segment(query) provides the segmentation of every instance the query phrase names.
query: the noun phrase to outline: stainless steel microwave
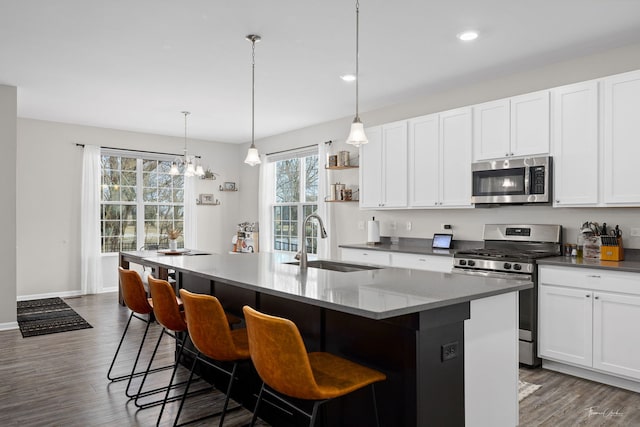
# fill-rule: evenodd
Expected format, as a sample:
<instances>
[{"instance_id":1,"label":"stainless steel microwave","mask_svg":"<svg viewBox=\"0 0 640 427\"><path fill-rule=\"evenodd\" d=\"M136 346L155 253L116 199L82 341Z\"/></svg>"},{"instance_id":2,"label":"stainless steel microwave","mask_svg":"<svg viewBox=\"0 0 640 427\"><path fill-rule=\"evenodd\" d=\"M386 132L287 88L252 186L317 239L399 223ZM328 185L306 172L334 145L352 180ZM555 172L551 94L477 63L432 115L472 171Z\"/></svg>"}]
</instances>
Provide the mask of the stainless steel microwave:
<instances>
[{"instance_id":1,"label":"stainless steel microwave","mask_svg":"<svg viewBox=\"0 0 640 427\"><path fill-rule=\"evenodd\" d=\"M472 203L479 204L513 204L548 203L552 200L550 192L551 188L551 178L552 158L549 156L539 157L513 158L485 161L472 164Z\"/></svg>"}]
</instances>

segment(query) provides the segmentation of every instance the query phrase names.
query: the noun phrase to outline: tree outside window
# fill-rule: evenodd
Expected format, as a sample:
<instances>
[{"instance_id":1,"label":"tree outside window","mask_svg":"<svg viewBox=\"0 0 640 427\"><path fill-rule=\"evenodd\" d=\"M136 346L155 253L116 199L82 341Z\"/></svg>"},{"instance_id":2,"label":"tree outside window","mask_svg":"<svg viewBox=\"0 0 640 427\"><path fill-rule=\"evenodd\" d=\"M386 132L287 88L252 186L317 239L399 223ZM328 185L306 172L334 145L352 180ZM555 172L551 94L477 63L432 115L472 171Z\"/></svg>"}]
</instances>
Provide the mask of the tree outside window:
<instances>
[{"instance_id":1,"label":"tree outside window","mask_svg":"<svg viewBox=\"0 0 640 427\"><path fill-rule=\"evenodd\" d=\"M308 215L316 211L318 198L318 155L313 155L302 157L296 157L275 162L275 203L273 207L273 249L279 251L289 251L294 252L298 251L301 235L300 225ZM306 230L308 253L317 253L317 243L318 237L317 224L311 221Z\"/></svg>"}]
</instances>

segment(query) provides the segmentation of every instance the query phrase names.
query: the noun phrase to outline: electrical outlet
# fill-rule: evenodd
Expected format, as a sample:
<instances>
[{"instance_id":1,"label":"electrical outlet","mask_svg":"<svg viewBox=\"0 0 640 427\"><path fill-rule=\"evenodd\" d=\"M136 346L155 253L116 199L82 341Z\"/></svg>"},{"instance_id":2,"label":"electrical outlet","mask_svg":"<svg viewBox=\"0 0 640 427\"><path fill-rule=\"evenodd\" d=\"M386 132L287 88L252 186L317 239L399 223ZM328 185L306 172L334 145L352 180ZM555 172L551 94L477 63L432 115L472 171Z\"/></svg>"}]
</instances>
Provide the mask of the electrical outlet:
<instances>
[{"instance_id":1,"label":"electrical outlet","mask_svg":"<svg viewBox=\"0 0 640 427\"><path fill-rule=\"evenodd\" d=\"M365 228L365 226L364 221L358 221L358 230L364 230Z\"/></svg>"},{"instance_id":2,"label":"electrical outlet","mask_svg":"<svg viewBox=\"0 0 640 427\"><path fill-rule=\"evenodd\" d=\"M446 361L448 360L455 359L458 355L458 341L446 344L441 345L441 357L442 361Z\"/></svg>"},{"instance_id":3,"label":"electrical outlet","mask_svg":"<svg viewBox=\"0 0 640 427\"><path fill-rule=\"evenodd\" d=\"M406 229L407 231L411 231L412 229L412 223L411 221L407 221L406 224Z\"/></svg>"},{"instance_id":4,"label":"electrical outlet","mask_svg":"<svg viewBox=\"0 0 640 427\"><path fill-rule=\"evenodd\" d=\"M640 237L640 228L631 228L630 232L630 236L635 237Z\"/></svg>"},{"instance_id":5,"label":"electrical outlet","mask_svg":"<svg viewBox=\"0 0 640 427\"><path fill-rule=\"evenodd\" d=\"M452 229L452 226L449 224L441 224L441 227L443 231L448 231Z\"/></svg>"}]
</instances>

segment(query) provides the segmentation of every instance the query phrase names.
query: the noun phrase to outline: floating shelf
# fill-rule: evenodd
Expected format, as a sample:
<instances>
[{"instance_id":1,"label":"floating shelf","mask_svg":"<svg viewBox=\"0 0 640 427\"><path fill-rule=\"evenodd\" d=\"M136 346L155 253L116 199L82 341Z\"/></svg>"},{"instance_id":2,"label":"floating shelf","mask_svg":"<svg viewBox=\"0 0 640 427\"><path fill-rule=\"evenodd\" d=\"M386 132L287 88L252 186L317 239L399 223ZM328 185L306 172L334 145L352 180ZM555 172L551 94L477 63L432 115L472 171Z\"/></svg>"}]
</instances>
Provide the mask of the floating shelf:
<instances>
[{"instance_id":1,"label":"floating shelf","mask_svg":"<svg viewBox=\"0 0 640 427\"><path fill-rule=\"evenodd\" d=\"M226 189L221 185L219 187L219 191L230 192L237 192L238 190L238 188L232 189L234 190Z\"/></svg>"},{"instance_id":2,"label":"floating shelf","mask_svg":"<svg viewBox=\"0 0 640 427\"><path fill-rule=\"evenodd\" d=\"M325 202L330 203L344 203L355 202L359 202L359 200L325 200Z\"/></svg>"},{"instance_id":3,"label":"floating shelf","mask_svg":"<svg viewBox=\"0 0 640 427\"><path fill-rule=\"evenodd\" d=\"M359 166L357 165L351 165L349 166L325 166L325 169L330 170L339 170L352 169L359 168Z\"/></svg>"},{"instance_id":4,"label":"floating shelf","mask_svg":"<svg viewBox=\"0 0 640 427\"><path fill-rule=\"evenodd\" d=\"M221 202L217 199L216 198L215 202L209 203L203 203L198 199L196 199L196 204L200 206L216 206L221 205Z\"/></svg>"}]
</instances>

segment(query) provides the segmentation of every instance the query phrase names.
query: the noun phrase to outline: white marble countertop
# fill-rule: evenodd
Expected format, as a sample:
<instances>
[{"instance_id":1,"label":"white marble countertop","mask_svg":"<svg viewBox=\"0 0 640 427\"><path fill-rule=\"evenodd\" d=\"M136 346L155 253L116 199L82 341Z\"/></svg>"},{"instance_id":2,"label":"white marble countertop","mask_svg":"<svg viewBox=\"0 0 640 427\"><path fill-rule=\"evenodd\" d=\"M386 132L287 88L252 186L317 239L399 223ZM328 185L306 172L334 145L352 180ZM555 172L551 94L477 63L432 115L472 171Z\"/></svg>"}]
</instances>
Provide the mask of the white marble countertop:
<instances>
[{"instance_id":1,"label":"white marble countertop","mask_svg":"<svg viewBox=\"0 0 640 427\"><path fill-rule=\"evenodd\" d=\"M131 256L138 257L144 264L155 265L260 292L373 319L384 319L423 311L533 287L532 282L479 277L449 273L442 273L389 267L372 270L344 272L308 268L305 275L296 265L283 264L294 260L291 254L268 253L248 254L219 254L188 256L170 256L149 252L125 252Z\"/></svg>"}]
</instances>

